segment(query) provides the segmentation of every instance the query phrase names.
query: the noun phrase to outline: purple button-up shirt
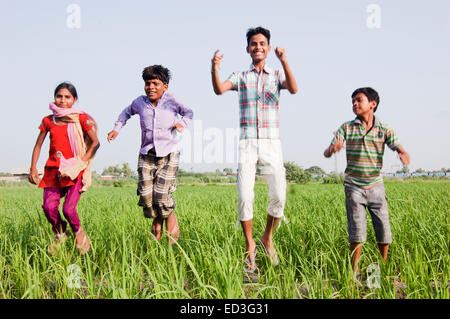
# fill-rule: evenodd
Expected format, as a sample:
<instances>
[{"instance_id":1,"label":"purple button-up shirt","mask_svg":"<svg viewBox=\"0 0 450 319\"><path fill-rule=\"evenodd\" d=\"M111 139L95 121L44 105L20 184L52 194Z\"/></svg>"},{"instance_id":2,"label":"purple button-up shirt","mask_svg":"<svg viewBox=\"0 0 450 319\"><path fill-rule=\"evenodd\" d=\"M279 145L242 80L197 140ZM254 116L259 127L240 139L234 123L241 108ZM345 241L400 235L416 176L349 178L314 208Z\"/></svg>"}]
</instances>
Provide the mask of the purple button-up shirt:
<instances>
[{"instance_id":1,"label":"purple button-up shirt","mask_svg":"<svg viewBox=\"0 0 450 319\"><path fill-rule=\"evenodd\" d=\"M177 151L177 131L174 125L178 123L186 128L193 117L193 111L185 106L175 98L172 94L165 92L156 106L153 106L147 96L143 95L137 98L127 107L122 111L116 122L113 130L119 132L131 116L138 114L140 118L141 133L141 145L140 154L147 154L150 149L155 148L156 156L161 157L166 156L172 152ZM177 118L179 114L183 117L181 119Z\"/></svg>"}]
</instances>

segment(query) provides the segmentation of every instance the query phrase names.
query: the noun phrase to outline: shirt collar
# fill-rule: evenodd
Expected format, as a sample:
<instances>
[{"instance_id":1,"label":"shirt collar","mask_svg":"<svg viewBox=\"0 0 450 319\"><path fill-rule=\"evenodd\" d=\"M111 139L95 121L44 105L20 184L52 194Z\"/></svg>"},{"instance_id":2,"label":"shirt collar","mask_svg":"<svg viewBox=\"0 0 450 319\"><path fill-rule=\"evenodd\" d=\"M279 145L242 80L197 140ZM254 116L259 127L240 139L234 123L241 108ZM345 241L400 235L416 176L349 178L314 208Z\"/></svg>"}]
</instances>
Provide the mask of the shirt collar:
<instances>
[{"instance_id":1,"label":"shirt collar","mask_svg":"<svg viewBox=\"0 0 450 319\"><path fill-rule=\"evenodd\" d=\"M148 95L143 95L144 99L144 100L148 105L149 103L149 106L157 107L159 105L161 105L161 102L162 104L166 96L167 91L165 91L161 97L157 105L155 106L150 101L148 97L146 96Z\"/></svg>"},{"instance_id":2,"label":"shirt collar","mask_svg":"<svg viewBox=\"0 0 450 319\"><path fill-rule=\"evenodd\" d=\"M267 64L268 63L266 63L263 68L263 70L264 72L269 74L270 72L271 74L272 70ZM250 66L250 71L256 71L256 69L253 63Z\"/></svg>"},{"instance_id":3,"label":"shirt collar","mask_svg":"<svg viewBox=\"0 0 450 319\"><path fill-rule=\"evenodd\" d=\"M380 126L380 122L381 123L378 117L374 115L374 127ZM357 116L354 121L356 123L360 124L361 126L362 122L361 121Z\"/></svg>"}]
</instances>

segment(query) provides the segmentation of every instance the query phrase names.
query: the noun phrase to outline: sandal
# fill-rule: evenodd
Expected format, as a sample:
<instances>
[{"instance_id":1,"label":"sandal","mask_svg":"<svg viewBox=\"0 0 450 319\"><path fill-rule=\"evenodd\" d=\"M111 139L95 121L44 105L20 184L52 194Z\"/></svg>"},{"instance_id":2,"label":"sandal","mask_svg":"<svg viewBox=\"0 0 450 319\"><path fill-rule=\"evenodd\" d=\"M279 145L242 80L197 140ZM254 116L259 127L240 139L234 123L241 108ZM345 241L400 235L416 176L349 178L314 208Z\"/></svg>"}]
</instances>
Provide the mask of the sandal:
<instances>
[{"instance_id":1,"label":"sandal","mask_svg":"<svg viewBox=\"0 0 450 319\"><path fill-rule=\"evenodd\" d=\"M279 260L277 252L272 242L273 252L273 253L268 249L266 247L262 241L260 239L259 241L260 243L264 248L273 266L278 266L279 262Z\"/></svg>"},{"instance_id":2,"label":"sandal","mask_svg":"<svg viewBox=\"0 0 450 319\"><path fill-rule=\"evenodd\" d=\"M83 255L90 250L90 241L84 229L80 228L76 234L75 233L76 241L76 246L81 255Z\"/></svg>"},{"instance_id":3,"label":"sandal","mask_svg":"<svg viewBox=\"0 0 450 319\"><path fill-rule=\"evenodd\" d=\"M258 249L256 248L255 247L254 255L252 259L247 258L244 263L244 272L252 274L255 273L255 272L257 269L256 263L254 262L257 254Z\"/></svg>"}]
</instances>

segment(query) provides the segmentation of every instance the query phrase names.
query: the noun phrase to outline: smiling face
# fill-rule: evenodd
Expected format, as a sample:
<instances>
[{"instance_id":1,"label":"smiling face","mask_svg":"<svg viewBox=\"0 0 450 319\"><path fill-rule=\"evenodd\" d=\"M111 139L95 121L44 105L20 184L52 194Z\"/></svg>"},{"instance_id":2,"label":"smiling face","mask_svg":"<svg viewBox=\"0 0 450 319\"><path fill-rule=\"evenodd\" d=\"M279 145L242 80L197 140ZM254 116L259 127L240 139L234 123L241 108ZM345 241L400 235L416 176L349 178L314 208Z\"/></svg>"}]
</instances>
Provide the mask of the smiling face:
<instances>
[{"instance_id":1,"label":"smiling face","mask_svg":"<svg viewBox=\"0 0 450 319\"><path fill-rule=\"evenodd\" d=\"M253 36L252 36L247 47L247 53L249 53L252 59L254 64L262 61L266 59L267 55L270 51L271 48L266 37L262 34L257 34Z\"/></svg>"},{"instance_id":2,"label":"smiling face","mask_svg":"<svg viewBox=\"0 0 450 319\"><path fill-rule=\"evenodd\" d=\"M363 116L374 112L375 107L377 106L377 102L375 101L369 101L367 97L364 93L359 93L352 98L353 111L355 115L359 116Z\"/></svg>"},{"instance_id":3,"label":"smiling face","mask_svg":"<svg viewBox=\"0 0 450 319\"><path fill-rule=\"evenodd\" d=\"M65 88L59 89L55 96L55 105L56 105L61 108L71 108L74 103L75 103L77 99L73 97L73 96L69 90Z\"/></svg>"},{"instance_id":4,"label":"smiling face","mask_svg":"<svg viewBox=\"0 0 450 319\"><path fill-rule=\"evenodd\" d=\"M161 80L157 79L152 79L148 80L145 80L145 84L144 89L147 96L152 104L156 105L159 101L164 93L168 88L168 84L163 83Z\"/></svg>"}]
</instances>

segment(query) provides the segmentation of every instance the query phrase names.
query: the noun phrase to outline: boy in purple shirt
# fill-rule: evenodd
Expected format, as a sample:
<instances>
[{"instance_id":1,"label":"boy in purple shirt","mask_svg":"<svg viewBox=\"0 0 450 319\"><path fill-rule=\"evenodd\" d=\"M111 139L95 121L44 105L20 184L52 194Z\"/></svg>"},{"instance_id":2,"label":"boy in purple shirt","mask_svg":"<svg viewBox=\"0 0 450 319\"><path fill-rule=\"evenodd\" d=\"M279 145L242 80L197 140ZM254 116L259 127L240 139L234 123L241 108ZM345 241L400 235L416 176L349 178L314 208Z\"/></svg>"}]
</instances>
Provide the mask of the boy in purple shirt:
<instances>
[{"instance_id":1,"label":"boy in purple shirt","mask_svg":"<svg viewBox=\"0 0 450 319\"><path fill-rule=\"evenodd\" d=\"M142 76L145 83L144 90L146 94L138 97L127 107L121 112L112 131L108 133L108 143L116 138L120 130L131 116L138 114L140 118L141 133L141 147L138 162L138 171L139 179L137 193L140 197L138 205L143 207L144 217L153 218L152 233L158 241L161 237L162 229L165 220L167 234L170 243L174 243L179 238L179 226L174 210L176 203L171 195L176 189L175 181L179 163L180 154L177 149L177 131L181 133L193 118L193 111L186 107L171 94L166 92L170 78L170 70L160 65L155 65L144 68ZM180 120L177 115L182 116Z\"/></svg>"}]
</instances>

